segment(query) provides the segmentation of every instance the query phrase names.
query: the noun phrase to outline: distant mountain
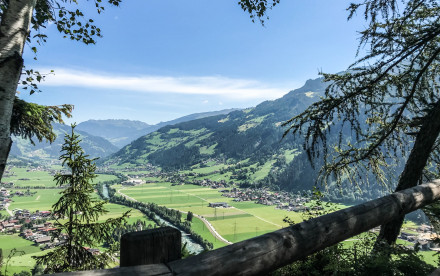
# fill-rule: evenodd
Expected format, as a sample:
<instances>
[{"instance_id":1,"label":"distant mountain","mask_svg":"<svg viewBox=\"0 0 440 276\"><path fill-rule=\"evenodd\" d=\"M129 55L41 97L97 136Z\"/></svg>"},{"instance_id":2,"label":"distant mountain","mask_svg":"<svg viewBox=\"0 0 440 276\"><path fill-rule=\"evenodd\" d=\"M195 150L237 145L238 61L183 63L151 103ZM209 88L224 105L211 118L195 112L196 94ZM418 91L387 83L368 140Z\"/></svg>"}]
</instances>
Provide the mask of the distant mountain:
<instances>
[{"instance_id":1,"label":"distant mountain","mask_svg":"<svg viewBox=\"0 0 440 276\"><path fill-rule=\"evenodd\" d=\"M139 121L125 120L120 120L111 119L107 120L89 120L78 124L77 129L91 134L96 136L103 137L117 147L120 148L135 139L152 131L149 131L153 126L143 122Z\"/></svg>"},{"instance_id":2,"label":"distant mountain","mask_svg":"<svg viewBox=\"0 0 440 276\"><path fill-rule=\"evenodd\" d=\"M296 90L291 91L282 98L272 101L266 101L252 108L232 112L228 114L203 118L167 126L137 139L106 159L118 160L120 164L127 163L135 163L142 164L148 162L166 169L189 168L193 166L204 166L211 160L225 164L234 164L246 162L249 170L258 170L265 171L266 177L279 156L286 156L289 161L288 166L296 166L296 169L289 169L289 180L281 185L288 186L302 178L308 178L297 185L308 186L314 181L314 177L310 177L311 169L305 154L301 152L303 139L291 137L282 138L285 129L281 127L282 123L299 113L322 96L327 85L323 83L321 78L313 80L308 80L304 86ZM278 171L277 179L286 177ZM263 168L265 163L269 168Z\"/></svg>"},{"instance_id":3,"label":"distant mountain","mask_svg":"<svg viewBox=\"0 0 440 276\"><path fill-rule=\"evenodd\" d=\"M112 155L102 160L102 164L116 168L150 164L160 167L163 172L177 172L173 181L200 184L207 180L226 183L234 183L244 187L267 187L295 192L309 192L317 183L318 172L324 162L321 158L314 159L314 167L310 164L307 154L303 151L304 137L300 135L288 135L283 139L286 128L281 127L283 123L302 112L310 105L324 96L327 84L320 79L308 80L303 87L290 92L281 98L273 101L266 101L252 108L232 112L228 114L203 118L164 127L154 132L139 138ZM355 185L347 180L339 185L329 178L326 187L326 200L352 204L382 196L389 191L378 183L372 174L367 174ZM327 137L329 146L341 138L348 142L356 138L349 127L343 127L340 122L333 122L332 129L334 134ZM395 185L395 172L404 168L392 167L387 177L391 188ZM405 158L401 157L401 164L405 164ZM360 122L365 121L361 112Z\"/></svg>"},{"instance_id":4,"label":"distant mountain","mask_svg":"<svg viewBox=\"0 0 440 276\"><path fill-rule=\"evenodd\" d=\"M64 134L70 131L70 126L58 124L53 124L54 131L57 135L56 140L51 144L47 142L42 142L34 141L36 145L32 145L30 141L17 137L13 137L13 145L10 154L11 156L31 158L35 161L38 159L58 159L60 154L61 146L64 142ZM79 134L82 140L80 144L86 153L92 157L104 157L115 152L119 149L104 138L92 135L86 132L75 129L75 133Z\"/></svg>"},{"instance_id":5,"label":"distant mountain","mask_svg":"<svg viewBox=\"0 0 440 276\"><path fill-rule=\"evenodd\" d=\"M165 122L161 122L155 125L150 125L141 121L121 120L110 119L108 120L89 120L78 124L77 129L84 131L93 135L103 137L119 148L121 148L138 138L142 136L155 131L166 125L173 125L179 123L221 114L226 114L239 109L226 109L224 110L192 114L169 121Z\"/></svg>"}]
</instances>

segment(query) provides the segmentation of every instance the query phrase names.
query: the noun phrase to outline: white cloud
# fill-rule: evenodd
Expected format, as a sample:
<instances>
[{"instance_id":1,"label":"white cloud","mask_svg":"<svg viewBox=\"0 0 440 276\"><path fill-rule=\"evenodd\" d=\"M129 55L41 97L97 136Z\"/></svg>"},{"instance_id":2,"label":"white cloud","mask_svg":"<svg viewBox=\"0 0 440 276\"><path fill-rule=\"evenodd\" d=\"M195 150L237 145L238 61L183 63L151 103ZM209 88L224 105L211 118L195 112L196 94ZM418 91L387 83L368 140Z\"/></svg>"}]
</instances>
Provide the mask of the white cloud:
<instances>
[{"instance_id":1,"label":"white cloud","mask_svg":"<svg viewBox=\"0 0 440 276\"><path fill-rule=\"evenodd\" d=\"M210 102L207 100L202 101L203 104L208 104Z\"/></svg>"},{"instance_id":2,"label":"white cloud","mask_svg":"<svg viewBox=\"0 0 440 276\"><path fill-rule=\"evenodd\" d=\"M109 89L116 89L130 91L137 91L147 93L173 93L182 94L215 95L224 96L237 99L275 99L287 93L293 87L274 87L255 80L231 78L220 76L204 76L200 77L186 76L182 77L145 75L141 76L126 76L87 72L68 69L59 68L55 70L55 75L48 76L41 86L59 86L82 87ZM40 72L49 71L41 68Z\"/></svg>"}]
</instances>

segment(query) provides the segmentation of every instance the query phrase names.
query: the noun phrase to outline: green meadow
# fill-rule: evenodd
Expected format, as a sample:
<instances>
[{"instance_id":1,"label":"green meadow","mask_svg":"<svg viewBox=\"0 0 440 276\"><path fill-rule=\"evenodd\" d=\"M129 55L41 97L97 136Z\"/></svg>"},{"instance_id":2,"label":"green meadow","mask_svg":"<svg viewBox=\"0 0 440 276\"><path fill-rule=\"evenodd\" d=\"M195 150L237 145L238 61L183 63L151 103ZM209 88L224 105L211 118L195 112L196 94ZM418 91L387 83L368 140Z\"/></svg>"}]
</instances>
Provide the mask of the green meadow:
<instances>
[{"instance_id":1,"label":"green meadow","mask_svg":"<svg viewBox=\"0 0 440 276\"><path fill-rule=\"evenodd\" d=\"M153 202L160 205L186 212L190 211L198 215L205 217L224 238L232 242L236 242L247 239L288 226L282 220L287 216L296 221L302 221L301 214L277 209L273 206L267 206L258 204L251 202L234 202L232 198L223 197L219 191L214 189L193 185L187 185L171 186L171 183L165 182L160 182L131 187L113 186L118 190L130 197L142 202ZM208 207L208 204L214 202L226 202L233 207L227 208L214 208ZM209 234L204 237L213 235Z\"/></svg>"},{"instance_id":2,"label":"green meadow","mask_svg":"<svg viewBox=\"0 0 440 276\"><path fill-rule=\"evenodd\" d=\"M194 231L213 244L215 250L216 249L225 246L226 244L222 241L214 237L208 229L206 225L202 222L202 220L194 216L191 225L192 230Z\"/></svg>"},{"instance_id":3,"label":"green meadow","mask_svg":"<svg viewBox=\"0 0 440 276\"><path fill-rule=\"evenodd\" d=\"M3 182L13 182L15 187L18 188L21 186L27 186L31 187L34 186L55 187L56 185L53 175L46 171L30 171L31 168L15 167L9 170L14 173L7 176L2 179ZM97 174L97 176L93 181L97 183L99 182L113 180L118 178L114 175L102 174Z\"/></svg>"},{"instance_id":4,"label":"green meadow","mask_svg":"<svg viewBox=\"0 0 440 276\"><path fill-rule=\"evenodd\" d=\"M106 210L109 211L105 214L100 216L100 217L99 221L103 221L109 218L113 218L121 216L124 213L129 210L131 210L128 217L127 222L129 224L135 223L138 220L144 221L148 224L156 225L155 224L155 223L147 218L143 213L136 209L132 209L121 205L109 203L105 205L104 205Z\"/></svg>"},{"instance_id":5,"label":"green meadow","mask_svg":"<svg viewBox=\"0 0 440 276\"><path fill-rule=\"evenodd\" d=\"M32 256L45 254L48 251L41 251L38 246L35 246L33 242L24 239L15 234L14 235L0 234L0 247L3 251L4 261L5 263L9 254L14 247L18 251L9 261L7 271L7 275L12 275L20 272L24 270L29 271L33 268L35 262ZM23 197L14 196L13 201L9 207L10 210L16 209L27 209L31 211L42 210L51 210L53 204L57 201L60 196L61 189L30 189L30 191L36 193L32 196L21 196ZM115 204L108 203L104 207L109 211L100 217L100 221L120 216L131 208ZM133 209L129 214L127 221L128 225L140 220L144 221L148 224L156 224L151 221L143 214L139 210ZM116 177L112 175L100 175L97 178L98 181L103 181L115 179ZM40 177L34 177L36 186L42 186L43 179L37 179ZM1 274L5 275L6 264L2 267ZM39 174L42 172L33 172L26 175ZM15 189L13 191L24 191L26 190ZM6 210L0 213L6 215ZM20 178L24 176L20 175Z\"/></svg>"},{"instance_id":6,"label":"green meadow","mask_svg":"<svg viewBox=\"0 0 440 276\"><path fill-rule=\"evenodd\" d=\"M26 186L39 186L52 187L57 186L53 179L53 177L49 172L45 171L30 171L30 168L15 167L9 170L14 173L2 178L2 182L13 182L15 187Z\"/></svg>"},{"instance_id":7,"label":"green meadow","mask_svg":"<svg viewBox=\"0 0 440 276\"><path fill-rule=\"evenodd\" d=\"M94 180L93 182L97 183L101 182L114 180L118 178L117 177L113 175L105 174L97 174L97 176Z\"/></svg>"},{"instance_id":8,"label":"green meadow","mask_svg":"<svg viewBox=\"0 0 440 276\"><path fill-rule=\"evenodd\" d=\"M10 210L17 209L27 209L32 212L39 210L39 211L50 210L52 205L59 199L62 189L31 189L30 192L37 192L32 196L14 196L12 199L13 201L9 207Z\"/></svg>"},{"instance_id":9,"label":"green meadow","mask_svg":"<svg viewBox=\"0 0 440 276\"><path fill-rule=\"evenodd\" d=\"M160 205L186 212L190 211L207 219L221 236L231 242L236 242L274 231L287 226L283 219L288 217L295 222L299 222L303 220L302 214L277 209L273 206L260 205L253 202L234 202L232 198L222 197L219 190L193 185L183 185L173 186L168 182L157 182L131 187L116 185L112 186L124 194L142 202L153 202ZM37 192L32 196L14 197L9 209L49 210L59 197L60 189L53 189L54 183L49 173L39 171L27 172L25 168L13 168L15 174L4 181L17 180L17 186L32 186L30 185L52 187L52 189L30 189L31 192ZM17 236L6 235L0 237L0 245L4 251L4 257L14 247L25 252L23 256L14 256L10 261L10 268L8 273L13 273L31 269L35 265L31 256L37 254L43 254L38 247L32 245L32 243ZM223 247L227 244L215 238L204 223L194 215L192 223L192 229L213 244L215 248ZM100 217L100 221L110 218L119 216L130 209L126 207L110 203L105 206L109 212ZM139 219L145 221L149 224L155 224L137 210L132 210L128 219L128 223L133 223ZM433 263L437 260L432 251L420 252L428 262ZM117 179L112 175L99 174L94 182L107 181ZM212 208L207 205L214 202L226 202L232 207L228 208ZM214 168L198 168L198 173L211 173L226 166L218 165ZM406 221L405 228L413 228L418 226ZM23 182L18 181L19 178L30 178ZM342 205L336 205L337 209L347 207ZM215 174L221 179L226 175ZM255 176L260 177L266 173L259 175L258 170ZM152 178L148 180L158 181L158 178ZM260 169L264 172L265 163ZM13 190L26 191L17 188ZM3 237L10 237L8 241ZM346 241L347 245L353 241ZM292 151L292 156L296 153Z\"/></svg>"},{"instance_id":10,"label":"green meadow","mask_svg":"<svg viewBox=\"0 0 440 276\"><path fill-rule=\"evenodd\" d=\"M60 195L61 189L31 189L30 192L36 192L36 194L32 196L25 196L21 197L15 196L13 197L13 201L9 207L10 210L17 209L27 209L33 212L37 210L51 210L54 203L59 199ZM108 211L108 212L100 216L100 222L109 218L119 217L118 216L131 209L130 208L120 205L109 203L104 206ZM139 210L133 209L130 213L127 222L129 223L133 223L139 219L147 221L147 223L154 223L146 218Z\"/></svg>"},{"instance_id":11,"label":"green meadow","mask_svg":"<svg viewBox=\"0 0 440 276\"><path fill-rule=\"evenodd\" d=\"M0 247L3 251L3 258L4 264L1 269L2 275L6 274L5 271L7 268L7 275L13 275L13 273L18 273L24 270L29 271L32 269L36 262L30 257L34 255L44 254L37 245L36 247L33 242L24 239L20 237L16 234L12 235L2 234L0 237ZM10 256L12 257L8 260L9 255L14 248L17 250L15 254ZM8 267L5 266L8 261Z\"/></svg>"}]
</instances>

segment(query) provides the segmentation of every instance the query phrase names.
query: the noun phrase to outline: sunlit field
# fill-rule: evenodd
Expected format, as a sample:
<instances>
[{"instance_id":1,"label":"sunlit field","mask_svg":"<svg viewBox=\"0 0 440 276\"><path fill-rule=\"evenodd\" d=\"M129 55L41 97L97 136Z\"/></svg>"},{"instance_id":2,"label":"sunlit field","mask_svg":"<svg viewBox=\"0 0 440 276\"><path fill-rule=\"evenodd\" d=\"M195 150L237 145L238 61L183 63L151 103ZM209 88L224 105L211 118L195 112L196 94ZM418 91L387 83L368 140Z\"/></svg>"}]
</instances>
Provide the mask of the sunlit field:
<instances>
[{"instance_id":1,"label":"sunlit field","mask_svg":"<svg viewBox=\"0 0 440 276\"><path fill-rule=\"evenodd\" d=\"M300 213L281 210L277 209L273 206L268 206L257 204L253 202L234 202L232 198L223 197L219 191L214 189L192 185L187 185L171 186L171 183L163 182L132 187L112 186L126 195L142 202L152 202L164 206L186 212L190 211L198 215L205 217L224 238L231 242L235 242L247 239L288 226L283 220L287 216L297 222L302 220ZM208 207L208 204L214 202L226 202L233 207L227 208L216 208Z\"/></svg>"}]
</instances>

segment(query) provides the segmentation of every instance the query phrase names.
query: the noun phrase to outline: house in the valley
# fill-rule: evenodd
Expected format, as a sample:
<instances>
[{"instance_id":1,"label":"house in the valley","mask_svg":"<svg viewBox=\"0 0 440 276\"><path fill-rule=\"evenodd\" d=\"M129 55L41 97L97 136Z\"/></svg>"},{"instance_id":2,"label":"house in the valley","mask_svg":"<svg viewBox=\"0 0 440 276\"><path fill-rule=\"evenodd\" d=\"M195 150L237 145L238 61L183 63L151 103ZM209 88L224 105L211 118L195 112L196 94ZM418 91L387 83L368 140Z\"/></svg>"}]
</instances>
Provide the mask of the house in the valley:
<instances>
[{"instance_id":1,"label":"house in the valley","mask_svg":"<svg viewBox=\"0 0 440 276\"><path fill-rule=\"evenodd\" d=\"M216 202L214 203L209 203L209 207L216 208L229 208L230 206L225 202Z\"/></svg>"},{"instance_id":2,"label":"house in the valley","mask_svg":"<svg viewBox=\"0 0 440 276\"><path fill-rule=\"evenodd\" d=\"M41 237L35 240L36 243L40 245L43 244L45 244L51 242L51 239L53 239L49 236L44 236L42 237Z\"/></svg>"}]
</instances>

